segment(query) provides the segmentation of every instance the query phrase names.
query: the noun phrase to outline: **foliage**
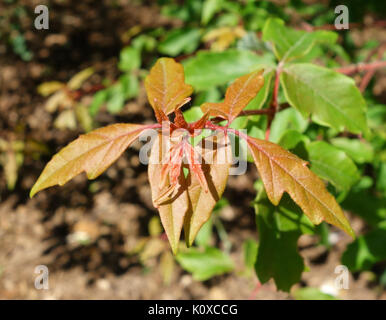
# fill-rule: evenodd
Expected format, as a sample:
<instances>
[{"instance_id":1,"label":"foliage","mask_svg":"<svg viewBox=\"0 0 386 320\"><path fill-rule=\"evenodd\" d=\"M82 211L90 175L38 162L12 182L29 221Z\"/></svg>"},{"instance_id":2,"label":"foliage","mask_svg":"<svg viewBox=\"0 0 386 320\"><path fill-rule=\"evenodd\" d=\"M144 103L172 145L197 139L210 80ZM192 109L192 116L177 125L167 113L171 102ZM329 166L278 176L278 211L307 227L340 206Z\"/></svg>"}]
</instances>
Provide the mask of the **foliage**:
<instances>
[{"instance_id":1,"label":"foliage","mask_svg":"<svg viewBox=\"0 0 386 320\"><path fill-rule=\"evenodd\" d=\"M92 118L105 109L112 114L122 112L127 101L139 95L142 78L147 75L144 83L149 103L153 109L158 125L117 124L98 129L80 137L63 149L49 162L31 191L31 196L43 189L56 184L62 185L84 170L90 179L94 179L110 166L143 131L154 128L158 133L152 147L148 171L154 205L159 211L160 219L178 263L198 280L205 280L215 275L235 269L227 251L208 244L214 222L212 212L223 194L231 165L232 143L244 141L249 162L254 162L261 178L256 184L257 196L254 203L259 242L245 242L245 269L254 268L262 284L273 278L278 289L287 291L300 280L305 267L296 243L302 234L319 236L324 229L324 245L328 246L328 227L314 227L325 221L355 236L343 210L359 215L370 227L368 233L361 235L348 247L341 260L353 271L369 269L376 263L386 260L382 246L384 235L386 180L385 151L385 105L378 105L359 91L354 80L336 69L341 63L356 62L346 50L349 39L343 34L338 44L338 33L324 30L296 30L285 25L289 14L268 1L246 1L207 0L203 1L187 1L182 7L174 1L160 1L163 15L183 21L183 26L171 29L163 28L142 31L128 30L129 44L121 50L118 67L121 74L117 80L106 80L87 108ZM314 25L321 25L334 21L325 12L323 5L304 6L292 0L290 7L296 9L301 17ZM294 293L296 299L333 299L313 288L303 288ZM220 151L209 151L191 141L202 141L202 145L220 144ZM218 157L227 155L222 165L209 163L209 159ZM171 259L162 246L163 265L170 266ZM68 92L68 84L50 84L61 92ZM179 242L183 228L186 246L197 245L187 249ZM162 153L164 145L172 145L168 152ZM166 55L175 58L155 58ZM166 164L164 159L174 159ZM86 132L92 128L83 126ZM184 107L191 102L192 108Z\"/></svg>"}]
</instances>

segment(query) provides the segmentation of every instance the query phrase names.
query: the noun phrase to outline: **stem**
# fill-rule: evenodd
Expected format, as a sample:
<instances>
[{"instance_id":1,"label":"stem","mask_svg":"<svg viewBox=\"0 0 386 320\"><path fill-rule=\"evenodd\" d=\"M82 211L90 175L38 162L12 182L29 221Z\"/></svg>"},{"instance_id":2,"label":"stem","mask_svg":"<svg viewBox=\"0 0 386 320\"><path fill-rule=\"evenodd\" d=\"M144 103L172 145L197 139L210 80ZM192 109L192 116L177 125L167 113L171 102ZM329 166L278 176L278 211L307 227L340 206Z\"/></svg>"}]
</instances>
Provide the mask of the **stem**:
<instances>
[{"instance_id":1,"label":"stem","mask_svg":"<svg viewBox=\"0 0 386 320\"><path fill-rule=\"evenodd\" d=\"M360 72L369 70L373 70L386 67L386 61L375 61L377 62L367 63L360 63L353 65L348 66L335 69L335 71L348 75L355 73L359 73Z\"/></svg>"},{"instance_id":2,"label":"stem","mask_svg":"<svg viewBox=\"0 0 386 320\"><path fill-rule=\"evenodd\" d=\"M274 87L272 99L270 108L271 112L268 115L268 120L267 129L265 135L265 139L269 141L270 129L274 116L278 110L278 95L280 83L280 76L282 69L282 63L280 62L276 70Z\"/></svg>"}]
</instances>

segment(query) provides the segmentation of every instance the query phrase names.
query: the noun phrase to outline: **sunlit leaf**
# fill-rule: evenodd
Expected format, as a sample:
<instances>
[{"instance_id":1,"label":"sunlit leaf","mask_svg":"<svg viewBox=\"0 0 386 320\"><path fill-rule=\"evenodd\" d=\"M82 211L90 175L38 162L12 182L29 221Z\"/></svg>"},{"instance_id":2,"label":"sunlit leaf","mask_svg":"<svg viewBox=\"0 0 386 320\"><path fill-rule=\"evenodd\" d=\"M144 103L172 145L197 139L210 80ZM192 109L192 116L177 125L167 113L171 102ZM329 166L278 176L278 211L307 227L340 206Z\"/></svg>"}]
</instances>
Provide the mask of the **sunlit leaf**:
<instances>
[{"instance_id":1,"label":"sunlit leaf","mask_svg":"<svg viewBox=\"0 0 386 320\"><path fill-rule=\"evenodd\" d=\"M305 63L298 63L285 66L281 75L281 83L283 87L286 98L290 104L298 110L305 116L312 115L312 119L316 122L336 129L343 132L344 128L353 133L363 133L368 134L368 130L365 112L367 107L364 99L355 84L354 80L342 74L316 65Z\"/></svg>"},{"instance_id":2,"label":"sunlit leaf","mask_svg":"<svg viewBox=\"0 0 386 320\"><path fill-rule=\"evenodd\" d=\"M229 122L232 122L237 116L248 104L257 94L262 87L264 83L263 70L259 70L243 76L235 80L228 88L226 92L224 102L220 103L204 103L201 107L204 112L209 112L211 116L219 116L228 119Z\"/></svg>"},{"instance_id":3,"label":"sunlit leaf","mask_svg":"<svg viewBox=\"0 0 386 320\"><path fill-rule=\"evenodd\" d=\"M158 209L162 224L164 228L170 244L174 253L177 253L180 236L184 221L184 218L189 208L189 200L187 190L187 183L183 174L180 174L178 181L180 185L175 196L168 201L158 204L156 201L164 189L161 183L161 178L162 162L164 158L166 138L159 134L152 147L148 167L148 175L152 193L152 197L154 205ZM181 168L179 172L183 172Z\"/></svg>"},{"instance_id":4,"label":"sunlit leaf","mask_svg":"<svg viewBox=\"0 0 386 320\"><path fill-rule=\"evenodd\" d=\"M69 81L67 84L68 88L71 90L75 90L79 89L86 80L95 72L93 68L86 68L73 76Z\"/></svg>"},{"instance_id":5,"label":"sunlit leaf","mask_svg":"<svg viewBox=\"0 0 386 320\"><path fill-rule=\"evenodd\" d=\"M43 96L45 97L59 90L65 86L65 84L61 82L56 81L53 81L49 82L45 82L39 85L37 89L38 93Z\"/></svg>"},{"instance_id":6,"label":"sunlit leaf","mask_svg":"<svg viewBox=\"0 0 386 320\"><path fill-rule=\"evenodd\" d=\"M202 140L202 144L195 147L200 153L203 159L202 168L209 186L209 192L205 192L202 188L199 181L195 175L189 175L188 192L190 204L189 209L186 215L184 225L185 239L188 246L192 245L198 232L204 223L209 220L214 207L221 197L224 191L229 173L229 169L232 162L232 152L229 138L221 133Z\"/></svg>"},{"instance_id":7,"label":"sunlit leaf","mask_svg":"<svg viewBox=\"0 0 386 320\"><path fill-rule=\"evenodd\" d=\"M97 129L76 139L54 156L46 166L39 178L31 190L30 195L31 197L39 191L57 184L62 185L80 173L86 171L88 179L94 179L106 170L140 134L147 126L143 125L129 124L116 124Z\"/></svg>"},{"instance_id":8,"label":"sunlit leaf","mask_svg":"<svg viewBox=\"0 0 386 320\"><path fill-rule=\"evenodd\" d=\"M183 103L191 94L193 90L192 86L185 84L184 79L184 70L182 65L169 58L160 58L152 68L149 75L145 78L145 85L149 102L155 111L157 118L159 114L159 111L163 111L166 115L171 113Z\"/></svg>"},{"instance_id":9,"label":"sunlit leaf","mask_svg":"<svg viewBox=\"0 0 386 320\"><path fill-rule=\"evenodd\" d=\"M287 192L314 224L319 224L324 220L346 231L349 235L355 236L347 220L338 204L334 198L326 189L324 184L312 171L308 169L306 162L275 144L267 141L249 137L247 142L262 180L264 184L268 197L273 204L278 204L284 192Z\"/></svg>"}]
</instances>

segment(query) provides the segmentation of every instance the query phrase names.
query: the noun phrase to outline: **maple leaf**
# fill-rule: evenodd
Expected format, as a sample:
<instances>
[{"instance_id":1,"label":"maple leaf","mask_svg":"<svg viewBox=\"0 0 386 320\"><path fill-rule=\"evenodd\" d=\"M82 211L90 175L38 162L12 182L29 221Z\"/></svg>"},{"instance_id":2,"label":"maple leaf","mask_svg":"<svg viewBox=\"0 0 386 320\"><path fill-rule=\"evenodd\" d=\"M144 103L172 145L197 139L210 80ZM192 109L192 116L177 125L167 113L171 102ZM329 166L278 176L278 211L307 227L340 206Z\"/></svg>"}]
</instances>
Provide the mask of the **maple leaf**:
<instances>
[{"instance_id":1,"label":"maple leaf","mask_svg":"<svg viewBox=\"0 0 386 320\"><path fill-rule=\"evenodd\" d=\"M314 224L319 224L324 220L340 228L350 235L354 237L354 233L336 200L326 189L324 184L307 166L307 162L301 159L277 145L273 143L255 138L248 137L247 142L269 198L274 205L278 205L285 190L299 206Z\"/></svg>"},{"instance_id":2,"label":"maple leaf","mask_svg":"<svg viewBox=\"0 0 386 320\"><path fill-rule=\"evenodd\" d=\"M257 94L264 84L263 70L258 70L236 79L227 89L224 102L220 103L205 103L200 107L204 113L209 111L210 116L221 117L228 120L228 123L231 123L248 104Z\"/></svg>"}]
</instances>

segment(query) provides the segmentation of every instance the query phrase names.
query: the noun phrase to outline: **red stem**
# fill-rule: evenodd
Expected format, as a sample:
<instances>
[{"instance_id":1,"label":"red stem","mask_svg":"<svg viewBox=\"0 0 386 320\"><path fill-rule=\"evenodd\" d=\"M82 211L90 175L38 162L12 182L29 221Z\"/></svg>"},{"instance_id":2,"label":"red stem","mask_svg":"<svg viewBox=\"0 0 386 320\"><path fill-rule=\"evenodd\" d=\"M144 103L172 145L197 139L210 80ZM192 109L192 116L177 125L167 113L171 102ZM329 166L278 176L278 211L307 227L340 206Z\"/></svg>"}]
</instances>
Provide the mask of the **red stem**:
<instances>
[{"instance_id":1,"label":"red stem","mask_svg":"<svg viewBox=\"0 0 386 320\"><path fill-rule=\"evenodd\" d=\"M335 69L337 71L344 74L349 75L355 73L357 73L363 71L372 70L386 67L386 61L375 61L377 62L367 63L359 63L355 65L352 65Z\"/></svg>"}]
</instances>

